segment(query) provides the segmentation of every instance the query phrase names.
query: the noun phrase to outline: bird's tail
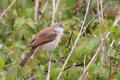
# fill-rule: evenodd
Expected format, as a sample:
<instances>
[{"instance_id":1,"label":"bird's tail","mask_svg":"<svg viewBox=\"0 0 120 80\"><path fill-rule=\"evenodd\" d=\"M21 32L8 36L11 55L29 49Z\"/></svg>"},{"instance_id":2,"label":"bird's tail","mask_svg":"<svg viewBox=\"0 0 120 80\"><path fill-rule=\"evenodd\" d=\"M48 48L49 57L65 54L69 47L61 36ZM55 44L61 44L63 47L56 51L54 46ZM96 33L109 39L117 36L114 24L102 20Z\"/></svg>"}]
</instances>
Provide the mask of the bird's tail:
<instances>
[{"instance_id":1,"label":"bird's tail","mask_svg":"<svg viewBox=\"0 0 120 80\"><path fill-rule=\"evenodd\" d=\"M26 65L27 63L31 57L34 53L36 49L36 47L33 47L30 51L28 55L21 61L20 66L23 67L24 67L25 63Z\"/></svg>"}]
</instances>

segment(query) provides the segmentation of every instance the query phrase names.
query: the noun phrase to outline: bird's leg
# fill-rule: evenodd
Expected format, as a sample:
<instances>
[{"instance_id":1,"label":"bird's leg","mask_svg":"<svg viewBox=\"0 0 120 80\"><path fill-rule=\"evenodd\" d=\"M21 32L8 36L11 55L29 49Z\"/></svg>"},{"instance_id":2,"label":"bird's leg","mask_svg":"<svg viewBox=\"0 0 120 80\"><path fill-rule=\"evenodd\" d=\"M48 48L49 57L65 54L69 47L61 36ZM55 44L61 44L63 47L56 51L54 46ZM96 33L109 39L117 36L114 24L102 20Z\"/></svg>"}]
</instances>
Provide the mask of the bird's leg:
<instances>
[{"instance_id":1,"label":"bird's leg","mask_svg":"<svg viewBox=\"0 0 120 80\"><path fill-rule=\"evenodd\" d=\"M51 79L50 78L51 65L52 52L53 51L50 51L49 56L49 64L48 71L47 80Z\"/></svg>"}]
</instances>

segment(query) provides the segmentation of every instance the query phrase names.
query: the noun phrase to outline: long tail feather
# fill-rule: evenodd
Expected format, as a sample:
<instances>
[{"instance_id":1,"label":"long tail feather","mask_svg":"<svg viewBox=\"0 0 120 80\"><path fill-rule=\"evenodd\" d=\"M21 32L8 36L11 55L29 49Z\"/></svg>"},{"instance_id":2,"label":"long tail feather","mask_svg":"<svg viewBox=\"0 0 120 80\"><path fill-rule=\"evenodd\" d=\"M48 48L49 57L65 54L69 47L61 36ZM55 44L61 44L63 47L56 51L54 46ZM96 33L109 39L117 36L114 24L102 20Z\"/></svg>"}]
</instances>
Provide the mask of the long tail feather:
<instances>
[{"instance_id":1,"label":"long tail feather","mask_svg":"<svg viewBox=\"0 0 120 80\"><path fill-rule=\"evenodd\" d=\"M22 67L26 66L24 65L27 64L27 63L31 57L34 53L36 49L36 47L33 47L27 56L21 61L20 66Z\"/></svg>"}]
</instances>

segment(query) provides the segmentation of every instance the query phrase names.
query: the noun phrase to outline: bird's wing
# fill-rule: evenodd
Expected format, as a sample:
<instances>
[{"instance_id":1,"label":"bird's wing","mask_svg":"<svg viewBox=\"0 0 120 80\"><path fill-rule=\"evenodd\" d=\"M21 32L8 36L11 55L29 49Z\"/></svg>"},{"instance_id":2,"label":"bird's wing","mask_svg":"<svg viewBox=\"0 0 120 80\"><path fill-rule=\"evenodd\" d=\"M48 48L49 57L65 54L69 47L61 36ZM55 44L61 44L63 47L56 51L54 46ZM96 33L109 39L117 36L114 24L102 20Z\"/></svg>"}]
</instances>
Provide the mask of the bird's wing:
<instances>
[{"instance_id":1,"label":"bird's wing","mask_svg":"<svg viewBox=\"0 0 120 80\"><path fill-rule=\"evenodd\" d=\"M29 45L31 47L35 47L40 46L52 41L56 38L57 34L55 30L53 28L49 27L50 28L47 28L42 31L35 36L35 37Z\"/></svg>"}]
</instances>

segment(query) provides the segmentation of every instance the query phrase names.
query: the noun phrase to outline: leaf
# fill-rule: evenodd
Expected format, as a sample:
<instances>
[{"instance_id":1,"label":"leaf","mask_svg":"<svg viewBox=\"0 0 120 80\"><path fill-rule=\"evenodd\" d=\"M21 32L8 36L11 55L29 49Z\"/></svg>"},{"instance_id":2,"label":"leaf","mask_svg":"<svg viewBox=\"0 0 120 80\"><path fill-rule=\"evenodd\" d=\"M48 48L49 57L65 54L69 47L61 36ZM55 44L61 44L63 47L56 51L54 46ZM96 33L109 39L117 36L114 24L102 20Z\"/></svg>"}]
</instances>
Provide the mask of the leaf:
<instances>
[{"instance_id":1,"label":"leaf","mask_svg":"<svg viewBox=\"0 0 120 80\"><path fill-rule=\"evenodd\" d=\"M114 49L112 50L111 50L110 54L109 52L110 56L114 57L116 52L116 50Z\"/></svg>"},{"instance_id":2,"label":"leaf","mask_svg":"<svg viewBox=\"0 0 120 80\"><path fill-rule=\"evenodd\" d=\"M16 74L17 70L16 72L16 68L10 67L6 75L6 80L16 80L16 76L17 78Z\"/></svg>"},{"instance_id":3,"label":"leaf","mask_svg":"<svg viewBox=\"0 0 120 80\"><path fill-rule=\"evenodd\" d=\"M113 32L115 31L117 27L116 26L112 26L111 28L110 26L110 31Z\"/></svg>"},{"instance_id":4,"label":"leaf","mask_svg":"<svg viewBox=\"0 0 120 80\"><path fill-rule=\"evenodd\" d=\"M12 13L14 17L15 15L15 18L18 14L17 15L17 10L15 8Z\"/></svg>"},{"instance_id":5,"label":"leaf","mask_svg":"<svg viewBox=\"0 0 120 80\"><path fill-rule=\"evenodd\" d=\"M5 63L3 59L1 57L0 59L0 70L4 67Z\"/></svg>"},{"instance_id":6,"label":"leaf","mask_svg":"<svg viewBox=\"0 0 120 80\"><path fill-rule=\"evenodd\" d=\"M1 71L0 74L0 80L5 80L5 76L6 72L5 71Z\"/></svg>"},{"instance_id":7,"label":"leaf","mask_svg":"<svg viewBox=\"0 0 120 80\"><path fill-rule=\"evenodd\" d=\"M118 72L117 75L117 80L119 80L120 78L120 72Z\"/></svg>"},{"instance_id":8,"label":"leaf","mask_svg":"<svg viewBox=\"0 0 120 80\"><path fill-rule=\"evenodd\" d=\"M27 65L23 67L22 72L24 76L27 76L29 67Z\"/></svg>"},{"instance_id":9,"label":"leaf","mask_svg":"<svg viewBox=\"0 0 120 80\"><path fill-rule=\"evenodd\" d=\"M104 19L104 24L108 24L110 22L106 19Z\"/></svg>"},{"instance_id":10,"label":"leaf","mask_svg":"<svg viewBox=\"0 0 120 80\"><path fill-rule=\"evenodd\" d=\"M99 30L103 33L107 31L107 26L104 24L100 24L97 26L98 30Z\"/></svg>"},{"instance_id":11,"label":"leaf","mask_svg":"<svg viewBox=\"0 0 120 80\"><path fill-rule=\"evenodd\" d=\"M15 31L19 31L22 27L25 21L25 19L23 18L16 18L15 22L13 28L14 26Z\"/></svg>"},{"instance_id":12,"label":"leaf","mask_svg":"<svg viewBox=\"0 0 120 80\"><path fill-rule=\"evenodd\" d=\"M34 32L34 31L31 27L25 26L25 28L23 30L24 35L25 39L27 39L31 38Z\"/></svg>"},{"instance_id":13,"label":"leaf","mask_svg":"<svg viewBox=\"0 0 120 80\"><path fill-rule=\"evenodd\" d=\"M116 58L116 62L120 64L120 56L117 56Z\"/></svg>"},{"instance_id":14,"label":"leaf","mask_svg":"<svg viewBox=\"0 0 120 80\"><path fill-rule=\"evenodd\" d=\"M78 37L79 33L75 31L73 32L76 37L77 35Z\"/></svg>"},{"instance_id":15,"label":"leaf","mask_svg":"<svg viewBox=\"0 0 120 80\"><path fill-rule=\"evenodd\" d=\"M90 39L87 45L89 45L87 46L91 49L95 48L96 44L96 40L94 39Z\"/></svg>"},{"instance_id":16,"label":"leaf","mask_svg":"<svg viewBox=\"0 0 120 80\"><path fill-rule=\"evenodd\" d=\"M28 18L25 23L25 24L30 26L32 29L36 29L35 24L34 26L34 21L30 18Z\"/></svg>"},{"instance_id":17,"label":"leaf","mask_svg":"<svg viewBox=\"0 0 120 80\"><path fill-rule=\"evenodd\" d=\"M90 27L94 28L93 27L95 26L96 22L96 21L92 21L94 22L91 22Z\"/></svg>"}]
</instances>

